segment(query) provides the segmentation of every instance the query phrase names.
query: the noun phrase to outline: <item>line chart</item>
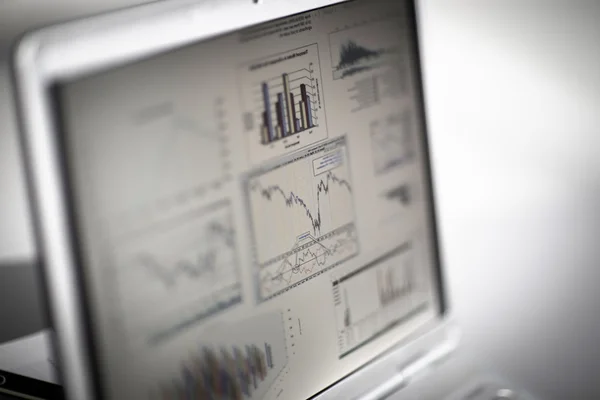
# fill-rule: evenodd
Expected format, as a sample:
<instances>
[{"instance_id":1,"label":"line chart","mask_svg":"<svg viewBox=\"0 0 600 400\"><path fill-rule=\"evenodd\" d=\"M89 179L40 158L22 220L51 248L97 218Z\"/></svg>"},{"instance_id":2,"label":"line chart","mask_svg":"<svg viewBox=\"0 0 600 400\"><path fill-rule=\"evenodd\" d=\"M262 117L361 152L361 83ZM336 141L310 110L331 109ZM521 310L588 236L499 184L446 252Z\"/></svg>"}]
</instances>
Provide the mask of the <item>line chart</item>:
<instances>
[{"instance_id":1,"label":"line chart","mask_svg":"<svg viewBox=\"0 0 600 400\"><path fill-rule=\"evenodd\" d=\"M258 271L257 277L259 298L265 300L292 288L356 255L358 251L358 240L354 223L353 191L348 169L346 141L343 137L287 158L274 165L266 167L251 175L246 182L246 193L248 198Z\"/></svg>"},{"instance_id":2,"label":"line chart","mask_svg":"<svg viewBox=\"0 0 600 400\"><path fill-rule=\"evenodd\" d=\"M121 303L126 315L126 325L134 337L142 337L144 341L154 344L166 339L210 316L241 302L241 286L239 280L234 228L229 202L223 201L164 222L137 233L118 248L116 273Z\"/></svg>"},{"instance_id":3,"label":"line chart","mask_svg":"<svg viewBox=\"0 0 600 400\"><path fill-rule=\"evenodd\" d=\"M205 251L193 255L191 259L187 259L183 258L175 261L170 265L165 265L150 252L141 253L137 259L138 264L147 270L147 273L163 283L165 287L170 289L174 287L179 279L186 280L191 280L214 279L220 266L221 260L220 253L223 249L218 246L209 246ZM219 221L210 221L206 227L206 234L215 242L220 242L225 245L227 251L234 251L234 234L233 229L229 226L225 226Z\"/></svg>"},{"instance_id":4,"label":"line chart","mask_svg":"<svg viewBox=\"0 0 600 400\"><path fill-rule=\"evenodd\" d=\"M304 243L300 242L281 260L275 261L276 268L268 268L263 270L260 277L260 287L263 294L268 297L290 289L323 272L331 266L337 265L338 263L351 257L357 252L357 240L355 226L351 224L335 231L331 232L316 239L308 234Z\"/></svg>"},{"instance_id":5,"label":"line chart","mask_svg":"<svg viewBox=\"0 0 600 400\"><path fill-rule=\"evenodd\" d=\"M327 174L325 179L321 179L317 185L316 190L317 201L316 202L316 213L310 209L305 200L304 200L292 191L287 193L278 185L273 185L263 189L258 182L249 187L251 191L259 191L263 197L272 201L274 193L280 195L285 202L286 206L291 207L295 205L302 207L305 211L307 217L311 222L312 227L315 234L320 233L322 222L320 207L322 194L326 195L329 193L330 183L333 183L346 188L350 192L352 191L349 183L344 179L339 178L330 171Z\"/></svg>"}]
</instances>

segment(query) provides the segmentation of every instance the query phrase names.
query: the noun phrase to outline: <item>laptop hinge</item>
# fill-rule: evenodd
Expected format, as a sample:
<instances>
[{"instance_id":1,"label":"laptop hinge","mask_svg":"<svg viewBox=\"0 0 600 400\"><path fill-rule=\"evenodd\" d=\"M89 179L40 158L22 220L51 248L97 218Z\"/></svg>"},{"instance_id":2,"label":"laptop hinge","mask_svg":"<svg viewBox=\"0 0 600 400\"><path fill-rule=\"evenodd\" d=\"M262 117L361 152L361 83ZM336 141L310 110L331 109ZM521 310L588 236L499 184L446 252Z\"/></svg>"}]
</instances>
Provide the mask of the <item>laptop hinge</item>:
<instances>
[{"instance_id":1,"label":"laptop hinge","mask_svg":"<svg viewBox=\"0 0 600 400\"><path fill-rule=\"evenodd\" d=\"M414 360L408 364L400 368L398 372L388 379L366 393L354 399L357 400L380 400L385 398L397 391L403 388L426 372L432 369L446 359L457 347L457 342L452 340L447 340Z\"/></svg>"}]
</instances>

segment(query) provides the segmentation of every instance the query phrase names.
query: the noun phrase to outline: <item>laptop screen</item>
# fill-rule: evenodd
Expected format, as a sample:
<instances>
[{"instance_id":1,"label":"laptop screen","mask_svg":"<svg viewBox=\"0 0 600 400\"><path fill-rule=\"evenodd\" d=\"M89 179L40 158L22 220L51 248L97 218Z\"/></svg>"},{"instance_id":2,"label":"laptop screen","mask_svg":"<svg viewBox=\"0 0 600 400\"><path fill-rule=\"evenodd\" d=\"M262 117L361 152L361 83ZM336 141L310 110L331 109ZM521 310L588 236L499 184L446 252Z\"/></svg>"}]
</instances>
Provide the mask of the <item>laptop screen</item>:
<instances>
[{"instance_id":1,"label":"laptop screen","mask_svg":"<svg viewBox=\"0 0 600 400\"><path fill-rule=\"evenodd\" d=\"M89 313L95 361L103 394L110 398L193 399L307 399L352 373L439 316L441 309L437 258L413 8L403 2L353 1L280 19L61 83L55 92L73 209L81 272Z\"/></svg>"}]
</instances>

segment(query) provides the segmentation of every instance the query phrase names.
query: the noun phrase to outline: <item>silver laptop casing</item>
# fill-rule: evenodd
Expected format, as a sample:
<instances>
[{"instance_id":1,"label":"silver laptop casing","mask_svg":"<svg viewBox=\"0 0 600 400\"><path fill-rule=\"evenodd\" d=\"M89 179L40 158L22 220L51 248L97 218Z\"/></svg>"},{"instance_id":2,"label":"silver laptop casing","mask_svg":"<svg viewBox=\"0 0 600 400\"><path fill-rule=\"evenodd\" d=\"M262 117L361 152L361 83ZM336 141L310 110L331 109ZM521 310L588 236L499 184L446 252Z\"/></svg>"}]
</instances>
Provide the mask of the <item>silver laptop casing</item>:
<instances>
[{"instance_id":1,"label":"silver laptop casing","mask_svg":"<svg viewBox=\"0 0 600 400\"><path fill-rule=\"evenodd\" d=\"M95 399L99 382L93 358L93 348L89 323L86 319L86 300L81 289L81 278L78 274L78 251L73 233L73 221L63 163L60 156L50 88L55 83L136 60L253 25L341 2L334 0L266 0L256 3L250 0L205 0L200 3L186 0L151 4L42 29L25 35L19 43L14 54L14 73L20 110L22 138L36 227L37 243L42 263L51 324L56 333L55 344L61 367L61 376L68 398L80 400ZM425 369L448 354L456 347L457 339L451 327L447 302L443 301L439 318L419 329L392 349L339 382L334 382L315 397L320 400L339 399L376 399L399 389ZM443 276L439 276L440 297L444 297Z\"/></svg>"}]
</instances>

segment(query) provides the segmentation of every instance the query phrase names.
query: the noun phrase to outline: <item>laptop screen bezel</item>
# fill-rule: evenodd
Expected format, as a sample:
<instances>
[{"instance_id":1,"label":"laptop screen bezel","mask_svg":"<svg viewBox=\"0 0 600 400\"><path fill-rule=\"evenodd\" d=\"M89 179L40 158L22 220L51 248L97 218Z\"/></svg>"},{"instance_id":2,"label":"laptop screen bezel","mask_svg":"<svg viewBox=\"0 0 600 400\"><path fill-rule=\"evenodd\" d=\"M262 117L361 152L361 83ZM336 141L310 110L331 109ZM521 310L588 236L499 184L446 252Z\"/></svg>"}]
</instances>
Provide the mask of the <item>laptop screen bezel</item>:
<instances>
[{"instance_id":1,"label":"laptop screen bezel","mask_svg":"<svg viewBox=\"0 0 600 400\"><path fill-rule=\"evenodd\" d=\"M25 35L14 53L14 68L21 118L21 127L36 226L36 238L43 262L43 273L49 298L48 311L52 327L60 333L57 343L67 393L76 398L86 399L101 396L100 375L90 313L90 298L79 266L83 261L77 231L77 206L70 187L70 178L60 131L61 123L57 100L57 86L80 77L145 58L261 23L336 4L342 1L320 0L284 0L256 5L250 1L231 0L224 2L210 1L200 4L183 1L176 3L158 3L47 28ZM419 336L434 330L447 317L448 309L440 252L424 94L416 5L409 0L409 31L417 83L415 92L418 116L423 130L424 162L429 210L429 224L432 233L434 268L439 318L398 343L397 348ZM179 26L179 30L169 37L148 43L131 39L144 37L148 29L158 29L156 25ZM124 44L99 52L80 52L82 48L92 46L99 48L111 42ZM236 10L237 18L228 18L229 25L215 24L219 16L232 15L231 10ZM362 367L362 372L387 358L387 353ZM203 21L207 22L202 29L185 29L186 25L198 25ZM341 379L347 382L355 373ZM182 21L188 23L181 29ZM331 386L318 393L325 393Z\"/></svg>"}]
</instances>

